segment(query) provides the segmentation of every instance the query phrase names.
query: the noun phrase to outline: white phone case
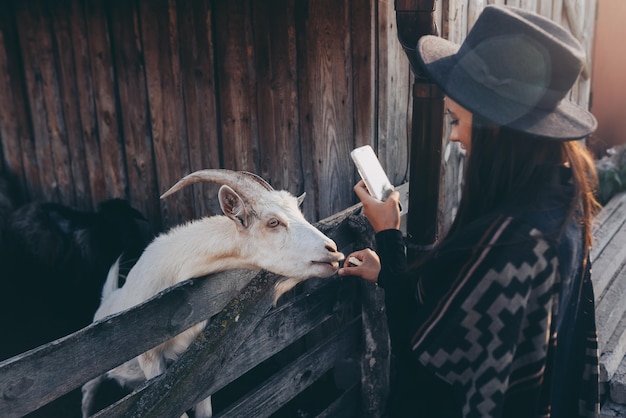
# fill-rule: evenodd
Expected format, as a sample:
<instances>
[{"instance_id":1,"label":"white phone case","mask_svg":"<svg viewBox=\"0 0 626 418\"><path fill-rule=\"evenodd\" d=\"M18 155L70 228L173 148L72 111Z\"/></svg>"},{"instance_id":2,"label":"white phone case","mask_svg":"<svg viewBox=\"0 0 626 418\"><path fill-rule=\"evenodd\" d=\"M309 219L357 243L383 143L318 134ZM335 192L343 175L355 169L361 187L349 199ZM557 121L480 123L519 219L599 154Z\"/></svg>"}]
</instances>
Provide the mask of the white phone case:
<instances>
[{"instance_id":1,"label":"white phone case","mask_svg":"<svg viewBox=\"0 0 626 418\"><path fill-rule=\"evenodd\" d=\"M364 181L370 194L376 198L382 201L386 200L389 195L394 189L371 146L367 145L356 148L351 151L351 156L361 177Z\"/></svg>"}]
</instances>

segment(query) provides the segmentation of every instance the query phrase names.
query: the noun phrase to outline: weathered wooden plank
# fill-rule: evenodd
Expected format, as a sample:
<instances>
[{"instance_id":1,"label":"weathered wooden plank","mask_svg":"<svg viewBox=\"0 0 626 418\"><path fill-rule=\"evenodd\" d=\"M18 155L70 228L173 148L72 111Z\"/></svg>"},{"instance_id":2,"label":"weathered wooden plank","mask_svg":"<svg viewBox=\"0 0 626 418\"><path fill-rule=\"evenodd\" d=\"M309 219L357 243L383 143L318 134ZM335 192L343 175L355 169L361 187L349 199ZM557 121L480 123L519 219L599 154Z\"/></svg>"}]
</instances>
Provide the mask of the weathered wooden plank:
<instances>
[{"instance_id":1,"label":"weathered wooden plank","mask_svg":"<svg viewBox=\"0 0 626 418\"><path fill-rule=\"evenodd\" d=\"M107 5L110 18L110 33L115 67L116 83L119 100L120 133L125 146L126 162L125 170L127 173L129 185L126 196L133 206L146 216L155 231L162 230L161 214L158 199L160 192L157 187L155 162L153 158L153 150L146 82L145 65L137 2L125 0L98 0Z\"/></svg>"},{"instance_id":2,"label":"weathered wooden plank","mask_svg":"<svg viewBox=\"0 0 626 418\"><path fill-rule=\"evenodd\" d=\"M85 3L85 19L89 26L88 39L88 59L90 64L89 75L92 80L93 96L93 114L87 116L96 119L89 124L95 123L97 129L95 133L97 137L95 143L90 144L90 150L99 161L92 161L90 170L97 170L89 173L92 181L99 185L97 180L98 176L104 177L104 190L94 190L93 197L94 201L99 202L107 198L125 196L128 184L123 140L120 138L119 111L116 100L116 85L114 75L114 60L106 13L107 2L102 0ZM88 139L96 139L89 135Z\"/></svg>"},{"instance_id":3,"label":"weathered wooden plank","mask_svg":"<svg viewBox=\"0 0 626 418\"><path fill-rule=\"evenodd\" d=\"M1 165L4 172L9 172L18 177L23 194L28 195L30 188L39 189L40 185L35 164L33 144L31 139L29 115L22 83L21 64L19 57L19 43L17 37L16 19L11 2L1 2L0 7L0 90L4 92L0 96L0 146L2 150L3 163Z\"/></svg>"},{"instance_id":4,"label":"weathered wooden plank","mask_svg":"<svg viewBox=\"0 0 626 418\"><path fill-rule=\"evenodd\" d=\"M552 3L552 19L556 22L562 24L563 10L563 0L553 0Z\"/></svg>"},{"instance_id":5,"label":"weathered wooden plank","mask_svg":"<svg viewBox=\"0 0 626 418\"><path fill-rule=\"evenodd\" d=\"M343 280L335 278L324 280L317 288L295 298L277 310L273 310L268 314L235 354L227 368L216 379L212 386L204 389L208 393L214 393L222 388L270 357L324 323L333 322L333 329L344 324L357 315L357 284L354 279Z\"/></svg>"},{"instance_id":6,"label":"weathered wooden plank","mask_svg":"<svg viewBox=\"0 0 626 418\"><path fill-rule=\"evenodd\" d=\"M609 399L614 402L621 405L626 405L626 361L622 361L615 374L609 383Z\"/></svg>"},{"instance_id":7,"label":"weathered wooden plank","mask_svg":"<svg viewBox=\"0 0 626 418\"><path fill-rule=\"evenodd\" d=\"M388 336L388 329L384 304L384 291L369 283L363 281L361 285L362 303L363 331L362 340L368 342L363 347L360 357L360 362L362 381L360 408L362 412L360 416L364 418L368 417L375 418L383 415L389 390L390 379L389 372L391 353L391 348Z\"/></svg>"},{"instance_id":8,"label":"weathered wooden plank","mask_svg":"<svg viewBox=\"0 0 626 418\"><path fill-rule=\"evenodd\" d=\"M249 3L241 1L215 2L215 15L228 18L215 18L216 61L217 76L220 83L219 96L219 105L221 133L221 143L223 151L223 164L225 168L237 170L245 170L259 173L260 169L257 162L258 142L258 131L254 97L255 93L256 74L253 66L255 55L252 37L251 20Z\"/></svg>"},{"instance_id":9,"label":"weathered wooden plank","mask_svg":"<svg viewBox=\"0 0 626 418\"><path fill-rule=\"evenodd\" d=\"M578 80L579 92L577 103L585 108L589 108L591 104L591 82L593 63L592 64L595 33L595 26L597 18L597 0L586 0L581 8L582 20L582 34L581 43L585 49L586 53L586 63Z\"/></svg>"},{"instance_id":10,"label":"weathered wooden plank","mask_svg":"<svg viewBox=\"0 0 626 418\"><path fill-rule=\"evenodd\" d=\"M312 136L311 125L313 123L312 104L315 100L315 96L309 87L310 83L309 79L313 77L307 63L310 58L308 54L310 41L307 35L308 18L309 14L308 6L309 2L302 0L297 0L295 6L295 25L297 44L298 63L297 67L300 127L299 128L301 152L302 153L301 162L305 190L307 197L300 208L308 219L318 220L324 218L319 215L319 190L317 182L316 165L314 154L315 140Z\"/></svg>"},{"instance_id":11,"label":"weathered wooden plank","mask_svg":"<svg viewBox=\"0 0 626 418\"><path fill-rule=\"evenodd\" d=\"M321 0L313 2L302 2L296 25L302 31L296 36L303 41L298 44L298 73L301 80L300 89L300 102L301 140L303 144L302 160L304 169L305 187L307 194L313 201L308 203L316 207L316 212L310 219L322 219L348 206L354 202L351 182L341 181L345 179L353 179L355 174L349 154L352 148L354 134L352 118L352 69L349 34L350 18L348 1L340 3L330 0Z\"/></svg>"},{"instance_id":12,"label":"weathered wooden plank","mask_svg":"<svg viewBox=\"0 0 626 418\"><path fill-rule=\"evenodd\" d=\"M622 193L612 198L602 209L594 221L593 242L593 246L591 250L591 255L592 261L599 257L607 244L609 244L613 237L622 227L626 220L626 193Z\"/></svg>"},{"instance_id":13,"label":"weathered wooden plank","mask_svg":"<svg viewBox=\"0 0 626 418\"><path fill-rule=\"evenodd\" d=\"M447 16L444 11L444 3L447 3L447 0L436 0L435 3L435 8L434 19L437 29L437 34L442 37L443 20L445 15L446 16Z\"/></svg>"},{"instance_id":14,"label":"weathered wooden plank","mask_svg":"<svg viewBox=\"0 0 626 418\"><path fill-rule=\"evenodd\" d=\"M601 210L594 222L594 241L591 249L592 271L592 279L596 301L596 320L598 331L598 344L600 352L600 382L609 382L620 365L626 351L626 317L621 301L625 292L624 283L624 269L626 254L626 227L626 192L611 199Z\"/></svg>"},{"instance_id":15,"label":"weathered wooden plank","mask_svg":"<svg viewBox=\"0 0 626 418\"><path fill-rule=\"evenodd\" d=\"M584 45L584 36L583 32L584 28L585 13L582 12L583 2L576 2L569 0L559 0L561 9L559 15L555 15L554 20L565 28ZM584 95L588 93L588 84L587 80L591 70L589 63L583 69L578 81L573 86L568 95L568 99L587 107L588 97ZM591 14L591 22L595 21L595 10L590 10ZM589 48L585 48L590 58L591 56L591 44ZM593 37L593 28L590 34Z\"/></svg>"},{"instance_id":16,"label":"weathered wooden plank","mask_svg":"<svg viewBox=\"0 0 626 418\"><path fill-rule=\"evenodd\" d=\"M596 320L598 331L598 341L600 352L600 375L601 381L605 382L612 378L624 356L626 344L626 334L623 330L626 326L625 310L620 302L626 292L626 271L624 267L626 258L626 229L624 225L626 221L626 194L622 194L613 198L602 210L596 220L594 231L594 245L591 252L593 266L592 274L596 303Z\"/></svg>"},{"instance_id":17,"label":"weathered wooden plank","mask_svg":"<svg viewBox=\"0 0 626 418\"><path fill-rule=\"evenodd\" d=\"M296 195L300 194L305 190L300 164L301 152L298 128L299 124L297 81L296 35L294 17L294 0L272 0L260 2L252 2L252 23L255 67L256 71L256 107L255 111L258 115L260 174L278 189L286 189Z\"/></svg>"},{"instance_id":18,"label":"weathered wooden plank","mask_svg":"<svg viewBox=\"0 0 626 418\"><path fill-rule=\"evenodd\" d=\"M105 184L107 176L102 173L104 169L101 156L102 150L99 143L97 122L89 41L91 30L96 30L103 25L94 24L91 13L85 10L85 5L90 10L92 2L86 5L69 2L66 7L69 11L70 16L68 24L71 38L64 50L71 54L70 61L61 63L69 67L67 71L63 70L60 75L61 82L69 92L63 91L64 103L64 109L68 123L68 135L71 142L72 165L79 164L78 168L73 170L73 178L77 185L77 201L82 209L94 209L98 203L107 198ZM58 19L62 19L63 11L59 10ZM114 148L111 152L115 155L120 152ZM103 14L94 18L106 19ZM80 204L82 198L85 204Z\"/></svg>"},{"instance_id":19,"label":"weathered wooden plank","mask_svg":"<svg viewBox=\"0 0 626 418\"><path fill-rule=\"evenodd\" d=\"M465 39L467 32L467 24L468 0L449 0L448 19L448 39L453 42L459 44Z\"/></svg>"},{"instance_id":20,"label":"weathered wooden plank","mask_svg":"<svg viewBox=\"0 0 626 418\"><path fill-rule=\"evenodd\" d=\"M584 5L583 2L571 0L563 0L563 8L565 16L567 20L569 29L573 36L577 39L582 43L585 35L583 32L584 26L585 14L583 10Z\"/></svg>"},{"instance_id":21,"label":"weathered wooden plank","mask_svg":"<svg viewBox=\"0 0 626 418\"><path fill-rule=\"evenodd\" d=\"M538 3L537 8L537 12L543 16L544 16L551 19L552 17L552 0L539 0Z\"/></svg>"},{"instance_id":22,"label":"weathered wooden plank","mask_svg":"<svg viewBox=\"0 0 626 418\"><path fill-rule=\"evenodd\" d=\"M615 242L608 246L606 251L593 262L593 273L592 271L596 303L603 299L606 291L611 285L620 271L625 265L626 253L626 239L622 233Z\"/></svg>"},{"instance_id":23,"label":"weathered wooden plank","mask_svg":"<svg viewBox=\"0 0 626 418\"><path fill-rule=\"evenodd\" d=\"M82 21L82 7L71 0L61 0L48 4L51 20L51 33L57 52L57 60L60 105L66 125L67 135L68 162L74 193L71 200L65 203L84 209L93 209L95 206L91 200L91 192L87 172L86 140L83 136L80 112L81 107L91 108L93 101L90 92L90 77L84 73L80 79L77 75L76 63L81 61L76 57L85 49L80 47L86 40L79 34L73 32L72 25ZM87 95L85 99L81 100L83 95ZM89 123L89 119L84 122Z\"/></svg>"},{"instance_id":24,"label":"weathered wooden plank","mask_svg":"<svg viewBox=\"0 0 626 418\"><path fill-rule=\"evenodd\" d=\"M324 343L303 355L276 375L264 382L262 386L239 402L216 415L216 418L255 417L261 418L268 417L295 396L333 367L335 362L355 352L359 348L360 334L360 321L356 318L344 329L338 331L329 337Z\"/></svg>"},{"instance_id":25,"label":"weathered wooden plank","mask_svg":"<svg viewBox=\"0 0 626 418\"><path fill-rule=\"evenodd\" d=\"M214 12L211 3L204 0L177 1L177 10L179 26L181 70L184 95L184 108L188 139L190 166L191 171L207 168L220 168L220 157L218 135L218 124L209 122L218 120L216 100L216 81L214 57L214 44L212 30ZM192 186L194 212L196 217L216 213L218 207L214 192L218 187Z\"/></svg>"},{"instance_id":26,"label":"weathered wooden plank","mask_svg":"<svg viewBox=\"0 0 626 418\"><path fill-rule=\"evenodd\" d=\"M251 280L255 272L251 271L234 270L200 279L188 281L157 295L147 303L118 315L106 318L71 335L0 363L0 414L4 417L18 417L35 409L68 392L72 389L153 347L195 324L219 312L228 301Z\"/></svg>"},{"instance_id":27,"label":"weathered wooden plank","mask_svg":"<svg viewBox=\"0 0 626 418\"><path fill-rule=\"evenodd\" d=\"M536 12L538 7L538 0L520 0L519 3L518 7L519 7L525 10L534 11Z\"/></svg>"},{"instance_id":28,"label":"weathered wooden plank","mask_svg":"<svg viewBox=\"0 0 626 418\"><path fill-rule=\"evenodd\" d=\"M626 295L626 269L622 267L610 285L606 289L602 297L596 304L596 324L599 343L605 343L606 343L614 333L620 322L626 313L626 304L622 303ZM617 264L623 265L624 255ZM606 345L602 344L599 349L603 351ZM626 247L626 241L622 240L621 245Z\"/></svg>"},{"instance_id":29,"label":"weathered wooden plank","mask_svg":"<svg viewBox=\"0 0 626 418\"><path fill-rule=\"evenodd\" d=\"M377 16L377 2L369 0L352 0L351 7L352 24L351 28L353 87L354 104L353 108L354 120L354 146L370 145L375 146L377 136L376 127L377 113L376 92L378 87L376 74L378 62L377 57L376 30L378 21ZM386 49L383 44L382 51Z\"/></svg>"},{"instance_id":30,"label":"weathered wooden plank","mask_svg":"<svg viewBox=\"0 0 626 418\"><path fill-rule=\"evenodd\" d=\"M54 47L51 35L50 21L45 0L39 0L26 3L18 2L16 6L16 17L20 23L18 29L24 67L26 88L30 112L33 116L32 124L35 143L34 147L40 185L36 198L54 201L62 201L71 202L73 198L70 181L69 164L66 143L66 132L59 101L58 79L55 67Z\"/></svg>"},{"instance_id":31,"label":"weathered wooden plank","mask_svg":"<svg viewBox=\"0 0 626 418\"><path fill-rule=\"evenodd\" d=\"M352 19L350 1L338 2L329 0L325 5L320 3L321 9L312 9L314 13L324 12L319 16L324 22L319 21L313 26L318 26L332 37L327 39L319 33L321 66L322 71L328 71L327 75L320 72L323 85L327 86L324 90L323 101L325 110L320 113L320 125L324 127L321 137L315 137L319 170L320 202L320 218L325 218L354 203L352 185L340 180L349 178L354 172L349 154L354 138L354 98L352 41L350 28ZM322 51L334 45L339 48L326 51L330 54L331 61L324 62L328 59Z\"/></svg>"},{"instance_id":32,"label":"weathered wooden plank","mask_svg":"<svg viewBox=\"0 0 626 418\"><path fill-rule=\"evenodd\" d=\"M626 316L622 316L612 333L607 335L606 333L598 334L599 361L600 377L600 382L609 382L613 377L618 368L625 358L626 350ZM606 318L607 317L598 313L596 315L597 320Z\"/></svg>"},{"instance_id":33,"label":"weathered wooden plank","mask_svg":"<svg viewBox=\"0 0 626 418\"><path fill-rule=\"evenodd\" d=\"M383 415L389 389L390 377L389 372L391 352L384 302L384 292L373 284L359 280L360 294L363 340L368 342L362 348L359 358L361 381L360 397L359 402L360 418L376 418ZM355 249L368 248L375 248L374 234L370 224L364 216L350 216L347 221L353 232L353 242ZM405 194L401 191L408 189L408 185L404 185L399 188L401 196Z\"/></svg>"},{"instance_id":34,"label":"weathered wooden plank","mask_svg":"<svg viewBox=\"0 0 626 418\"><path fill-rule=\"evenodd\" d=\"M228 366L211 387L205 388L205 394L213 393L217 412L233 402L232 386L223 387L228 383L233 381L244 374L254 376L254 380L258 382L265 380L295 357L302 355L320 342L358 316L357 284L353 279L343 280L317 280L317 286L293 298L288 298L289 302L278 310L270 312L236 354ZM300 343L309 336L312 331L324 330L317 342L304 348ZM249 378L244 377L243 389L248 390L252 388ZM233 386L237 392L243 393L241 382L235 381Z\"/></svg>"},{"instance_id":35,"label":"weathered wooden plank","mask_svg":"<svg viewBox=\"0 0 626 418\"><path fill-rule=\"evenodd\" d=\"M593 266L592 274L596 301L599 302L603 299L606 291L611 285L615 278L626 262L626 229L623 222L615 226L619 227L607 245L604 247L603 251L592 260Z\"/></svg>"},{"instance_id":36,"label":"weathered wooden plank","mask_svg":"<svg viewBox=\"0 0 626 418\"><path fill-rule=\"evenodd\" d=\"M177 16L175 0L140 0L141 31L144 51L148 101L150 113L158 192L163 193L182 177L190 172L181 75ZM193 205L189 205L192 196L190 189L184 189L177 197L160 201L163 223L169 226L194 218Z\"/></svg>"},{"instance_id":37,"label":"weathered wooden plank","mask_svg":"<svg viewBox=\"0 0 626 418\"><path fill-rule=\"evenodd\" d=\"M486 4L485 0L474 0L468 2L468 11L467 15L468 23L467 22L468 32L472 28L479 15L480 15Z\"/></svg>"},{"instance_id":38,"label":"weathered wooden plank","mask_svg":"<svg viewBox=\"0 0 626 418\"><path fill-rule=\"evenodd\" d=\"M412 110L412 84L413 78L408 59L398 39L395 10L392 2L379 3L378 15L378 45L380 58L378 62L378 125L377 134L378 140L374 148L383 167L387 172L392 184L398 185L408 181L409 171L409 146L411 134Z\"/></svg>"}]
</instances>

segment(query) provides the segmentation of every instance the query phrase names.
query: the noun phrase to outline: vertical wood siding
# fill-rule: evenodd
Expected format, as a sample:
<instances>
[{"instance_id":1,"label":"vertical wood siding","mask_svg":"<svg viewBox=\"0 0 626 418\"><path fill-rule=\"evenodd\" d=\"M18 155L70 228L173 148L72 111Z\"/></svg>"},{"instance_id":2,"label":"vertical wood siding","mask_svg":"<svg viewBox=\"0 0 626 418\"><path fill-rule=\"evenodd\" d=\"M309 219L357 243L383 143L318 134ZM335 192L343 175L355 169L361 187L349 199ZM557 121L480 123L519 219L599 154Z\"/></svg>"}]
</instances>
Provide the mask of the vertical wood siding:
<instances>
[{"instance_id":1,"label":"vertical wood siding","mask_svg":"<svg viewBox=\"0 0 626 418\"><path fill-rule=\"evenodd\" d=\"M348 153L356 145L373 144L396 185L407 180L409 69L396 38L393 1L273 0L258 2L238 0L11 0L0 4L0 120L1 170L17 178L27 200L49 200L90 210L106 198L124 197L147 216L157 230L216 211L215 186L197 185L161 202L158 197L182 176L194 170L219 167L257 172L274 186L296 194L307 193L303 208L306 218L316 222L357 202L351 187L358 180Z\"/></svg>"}]
</instances>

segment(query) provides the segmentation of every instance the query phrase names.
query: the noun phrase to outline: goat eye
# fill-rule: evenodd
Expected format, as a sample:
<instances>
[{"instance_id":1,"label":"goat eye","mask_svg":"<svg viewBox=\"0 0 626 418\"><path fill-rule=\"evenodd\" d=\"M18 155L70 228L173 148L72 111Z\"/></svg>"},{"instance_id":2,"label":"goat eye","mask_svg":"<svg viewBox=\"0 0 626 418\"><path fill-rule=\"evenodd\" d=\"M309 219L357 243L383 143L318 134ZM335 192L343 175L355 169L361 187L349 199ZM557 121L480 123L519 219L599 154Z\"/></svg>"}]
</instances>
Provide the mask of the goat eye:
<instances>
[{"instance_id":1,"label":"goat eye","mask_svg":"<svg viewBox=\"0 0 626 418\"><path fill-rule=\"evenodd\" d=\"M280 225L280 221L278 220L279 219L273 218L268 221L268 225L270 228L274 228L279 226Z\"/></svg>"}]
</instances>

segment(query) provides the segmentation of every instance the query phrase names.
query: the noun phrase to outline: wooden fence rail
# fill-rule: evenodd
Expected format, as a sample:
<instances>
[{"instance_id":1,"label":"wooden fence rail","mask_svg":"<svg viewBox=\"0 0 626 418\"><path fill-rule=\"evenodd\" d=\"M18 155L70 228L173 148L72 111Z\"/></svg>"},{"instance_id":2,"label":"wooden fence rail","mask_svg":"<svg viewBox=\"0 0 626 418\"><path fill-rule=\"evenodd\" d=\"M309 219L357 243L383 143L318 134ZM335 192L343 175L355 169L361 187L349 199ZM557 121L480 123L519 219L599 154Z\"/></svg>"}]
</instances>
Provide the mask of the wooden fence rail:
<instances>
[{"instance_id":1,"label":"wooden fence rail","mask_svg":"<svg viewBox=\"0 0 626 418\"><path fill-rule=\"evenodd\" d=\"M190 280L163 292L141 305L119 314L104 319L68 336L17 356L0 363L0 387L3 395L0 399L0 411L9 416L19 417L68 392L72 389L136 356L183 331L193 325L219 312L224 306L251 278L238 271L220 273L214 280Z\"/></svg>"}]
</instances>

